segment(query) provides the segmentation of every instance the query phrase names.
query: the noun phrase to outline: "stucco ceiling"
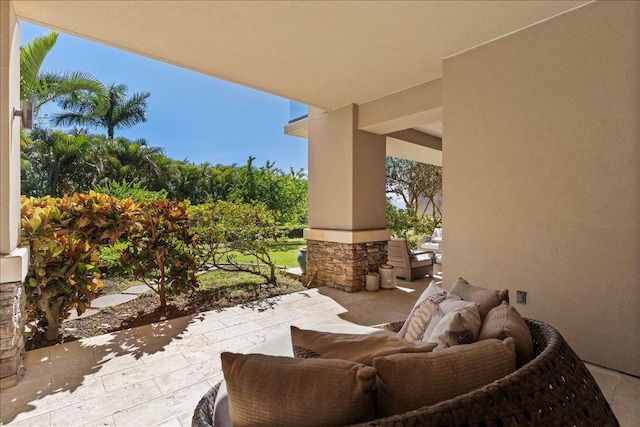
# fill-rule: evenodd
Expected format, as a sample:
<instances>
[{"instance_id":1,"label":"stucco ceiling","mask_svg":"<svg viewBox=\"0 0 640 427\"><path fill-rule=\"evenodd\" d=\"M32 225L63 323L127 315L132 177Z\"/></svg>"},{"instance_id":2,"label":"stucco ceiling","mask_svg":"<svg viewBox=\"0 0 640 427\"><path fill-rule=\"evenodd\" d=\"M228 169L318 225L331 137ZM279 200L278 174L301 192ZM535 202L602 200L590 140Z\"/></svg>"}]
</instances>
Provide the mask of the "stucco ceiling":
<instances>
[{"instance_id":1,"label":"stucco ceiling","mask_svg":"<svg viewBox=\"0 0 640 427\"><path fill-rule=\"evenodd\" d=\"M441 76L441 59L585 3L581 1L458 1L358 1L352 2L320 1L37 1L18 0L13 4L20 19L158 59L163 61L326 109L332 109L351 103L362 103Z\"/></svg>"}]
</instances>

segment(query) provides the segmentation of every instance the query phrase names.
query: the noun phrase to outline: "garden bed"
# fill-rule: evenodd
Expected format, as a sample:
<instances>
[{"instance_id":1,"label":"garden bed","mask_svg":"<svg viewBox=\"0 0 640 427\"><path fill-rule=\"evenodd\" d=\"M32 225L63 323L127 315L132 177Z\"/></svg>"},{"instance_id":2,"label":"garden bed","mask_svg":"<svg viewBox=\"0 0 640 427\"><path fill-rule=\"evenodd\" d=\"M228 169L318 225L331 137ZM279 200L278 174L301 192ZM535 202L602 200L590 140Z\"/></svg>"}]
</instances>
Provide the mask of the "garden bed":
<instances>
[{"instance_id":1,"label":"garden bed","mask_svg":"<svg viewBox=\"0 0 640 427\"><path fill-rule=\"evenodd\" d=\"M29 350L126 329L206 311L221 309L270 297L299 291L304 289L298 281L284 277L279 277L275 285L264 284L260 278L249 274L237 273L211 272L203 275L200 280L200 288L193 292L171 297L165 309L161 308L159 297L150 291L129 302L101 309L99 313L85 318L65 321L62 326L60 335L56 341L47 341L44 332L36 332L26 339L26 349ZM126 279L106 279L100 295L117 294L135 284Z\"/></svg>"}]
</instances>

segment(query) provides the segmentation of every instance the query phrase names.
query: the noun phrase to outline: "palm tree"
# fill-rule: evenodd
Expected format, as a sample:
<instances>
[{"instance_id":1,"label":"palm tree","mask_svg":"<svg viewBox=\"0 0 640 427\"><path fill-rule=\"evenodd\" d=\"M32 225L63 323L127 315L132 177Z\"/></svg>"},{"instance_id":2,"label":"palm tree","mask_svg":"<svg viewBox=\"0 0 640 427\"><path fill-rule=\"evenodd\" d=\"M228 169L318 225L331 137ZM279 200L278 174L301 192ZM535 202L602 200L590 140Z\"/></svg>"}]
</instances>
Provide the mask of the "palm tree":
<instances>
[{"instance_id":1,"label":"palm tree","mask_svg":"<svg viewBox=\"0 0 640 427\"><path fill-rule=\"evenodd\" d=\"M114 140L108 140L104 146L103 157L107 164L104 169L104 176L117 182L140 182L145 185L149 185L160 173L159 167L156 162L158 155L162 155L163 151L160 147L149 147L144 139L140 139L132 142L127 139L119 137Z\"/></svg>"},{"instance_id":2,"label":"palm tree","mask_svg":"<svg viewBox=\"0 0 640 427\"><path fill-rule=\"evenodd\" d=\"M66 112L55 115L53 119L56 125L74 125L103 128L107 128L108 139L113 141L115 129L125 129L146 121L147 98L150 96L150 92L134 93L131 98L127 98L127 86L123 84L117 85L113 83L106 88L106 96L102 98L96 94L89 93L71 94L60 99L58 103Z\"/></svg>"},{"instance_id":3,"label":"palm tree","mask_svg":"<svg viewBox=\"0 0 640 427\"><path fill-rule=\"evenodd\" d=\"M95 166L89 161L89 151L95 143L93 136L80 134L71 135L58 131L37 128L32 131L32 144L25 148L23 160L23 193L32 196L39 196L50 195L56 197L78 191L86 191L93 186L96 176Z\"/></svg>"},{"instance_id":4,"label":"palm tree","mask_svg":"<svg viewBox=\"0 0 640 427\"><path fill-rule=\"evenodd\" d=\"M76 72L55 73L51 72L44 73L40 72L40 68L46 57L57 41L58 33L50 32L49 34L35 39L20 49L20 65L21 69L20 84L20 95L23 100L27 99L33 102L34 115L36 115L41 107L48 102L59 99L64 96L77 95L81 93L95 94L101 100L105 91L102 83L88 73Z\"/></svg>"}]
</instances>

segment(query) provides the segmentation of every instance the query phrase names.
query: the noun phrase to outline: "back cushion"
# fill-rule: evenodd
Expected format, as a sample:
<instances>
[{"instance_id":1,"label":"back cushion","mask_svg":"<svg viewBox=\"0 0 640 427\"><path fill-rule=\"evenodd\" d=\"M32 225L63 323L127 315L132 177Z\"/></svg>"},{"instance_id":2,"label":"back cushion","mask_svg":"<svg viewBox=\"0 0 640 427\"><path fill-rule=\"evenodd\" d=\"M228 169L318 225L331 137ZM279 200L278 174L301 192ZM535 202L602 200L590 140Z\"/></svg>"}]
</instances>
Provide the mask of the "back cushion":
<instances>
[{"instance_id":1,"label":"back cushion","mask_svg":"<svg viewBox=\"0 0 640 427\"><path fill-rule=\"evenodd\" d=\"M397 337L395 333L386 331L375 332L368 334L351 334L324 332L309 330L303 330L291 325L291 336L293 349L295 357L318 357L347 360L371 366L374 357L400 353L408 353L427 352L431 351L436 347L436 343L425 343L413 344Z\"/></svg>"},{"instance_id":2,"label":"back cushion","mask_svg":"<svg viewBox=\"0 0 640 427\"><path fill-rule=\"evenodd\" d=\"M481 341L472 344L455 346L436 352L417 354L400 354L374 358L373 365L378 373L378 394L379 416L384 417L402 413L440 402L474 390L505 376L515 370L515 342L511 337L503 341L493 339Z\"/></svg>"},{"instance_id":3,"label":"back cushion","mask_svg":"<svg viewBox=\"0 0 640 427\"><path fill-rule=\"evenodd\" d=\"M490 338L503 339L511 337L515 340L516 348L516 365L518 368L529 362L533 358L534 352L532 337L531 333L525 321L514 307L503 301L501 305L491 310L486 317L484 322L481 327L479 339L482 340Z\"/></svg>"},{"instance_id":4,"label":"back cushion","mask_svg":"<svg viewBox=\"0 0 640 427\"><path fill-rule=\"evenodd\" d=\"M483 321L490 310L498 306L503 301L509 302L508 289L503 291L491 290L481 287L472 285L460 276L449 292L458 296L464 300L479 303L479 308L480 316Z\"/></svg>"},{"instance_id":5,"label":"back cushion","mask_svg":"<svg viewBox=\"0 0 640 427\"><path fill-rule=\"evenodd\" d=\"M348 361L332 359L298 359L286 357L257 354L244 355L224 352L221 356L223 374L227 384L230 416L234 427L261 426L300 426L304 425L325 426L333 426L357 423L375 419L374 401L374 390L376 383L376 371L372 367Z\"/></svg>"}]
</instances>

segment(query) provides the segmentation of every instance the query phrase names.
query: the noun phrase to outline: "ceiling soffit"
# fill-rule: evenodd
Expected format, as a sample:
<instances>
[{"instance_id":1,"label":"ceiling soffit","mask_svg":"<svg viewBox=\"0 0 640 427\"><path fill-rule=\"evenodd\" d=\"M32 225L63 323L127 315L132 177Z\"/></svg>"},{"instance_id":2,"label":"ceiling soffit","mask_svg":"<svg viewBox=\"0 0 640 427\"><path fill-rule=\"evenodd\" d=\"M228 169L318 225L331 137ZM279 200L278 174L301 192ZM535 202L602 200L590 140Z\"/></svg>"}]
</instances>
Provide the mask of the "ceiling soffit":
<instances>
[{"instance_id":1,"label":"ceiling soffit","mask_svg":"<svg viewBox=\"0 0 640 427\"><path fill-rule=\"evenodd\" d=\"M321 1L246 1L37 1L22 0L14 2L17 15L21 19L113 46L179 66L329 110L352 103L361 104L441 76L442 59L446 57L570 9L586 2L494 1L424 1L369 1L347 2Z\"/></svg>"}]
</instances>

